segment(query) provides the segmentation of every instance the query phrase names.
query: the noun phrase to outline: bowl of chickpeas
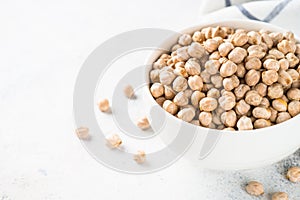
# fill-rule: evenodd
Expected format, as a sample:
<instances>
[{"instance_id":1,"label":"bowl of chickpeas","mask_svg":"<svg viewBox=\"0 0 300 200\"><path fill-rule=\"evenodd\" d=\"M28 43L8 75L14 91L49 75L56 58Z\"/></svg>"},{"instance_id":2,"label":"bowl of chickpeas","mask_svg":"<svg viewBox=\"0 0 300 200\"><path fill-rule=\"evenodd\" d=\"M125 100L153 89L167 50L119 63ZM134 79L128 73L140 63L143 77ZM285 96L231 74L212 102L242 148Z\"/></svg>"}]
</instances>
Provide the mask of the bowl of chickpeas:
<instances>
[{"instance_id":1,"label":"bowl of chickpeas","mask_svg":"<svg viewBox=\"0 0 300 200\"><path fill-rule=\"evenodd\" d=\"M186 29L171 37L162 44L159 50L154 51L147 60L146 79L149 83L145 88L145 97L151 106L159 106L160 112L165 113L164 133L162 139L167 143L171 143L181 126L185 126L195 131L193 133L186 131L185 135L196 134L185 155L204 168L217 169L249 169L268 165L280 160L296 151L300 146L300 57L300 44L298 39L292 32L267 23L247 20L231 20L202 24ZM150 120L155 121L155 117Z\"/></svg>"}]
</instances>

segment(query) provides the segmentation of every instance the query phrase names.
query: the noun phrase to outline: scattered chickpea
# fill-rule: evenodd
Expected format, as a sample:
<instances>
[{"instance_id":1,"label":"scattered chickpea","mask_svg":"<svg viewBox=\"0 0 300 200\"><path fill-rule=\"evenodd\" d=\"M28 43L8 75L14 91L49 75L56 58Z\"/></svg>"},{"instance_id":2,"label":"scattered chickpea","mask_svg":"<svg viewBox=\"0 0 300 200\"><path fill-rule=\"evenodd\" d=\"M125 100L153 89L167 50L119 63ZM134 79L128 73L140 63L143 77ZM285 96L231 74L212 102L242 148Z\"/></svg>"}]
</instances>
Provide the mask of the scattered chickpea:
<instances>
[{"instance_id":1,"label":"scattered chickpea","mask_svg":"<svg viewBox=\"0 0 300 200\"><path fill-rule=\"evenodd\" d=\"M196 126L200 126L200 124L199 120L193 120L189 123L196 125Z\"/></svg>"},{"instance_id":2,"label":"scattered chickpea","mask_svg":"<svg viewBox=\"0 0 300 200\"><path fill-rule=\"evenodd\" d=\"M300 181L300 167L292 167L288 170L287 175L288 180L294 183L299 183Z\"/></svg>"},{"instance_id":3,"label":"scattered chickpea","mask_svg":"<svg viewBox=\"0 0 300 200\"><path fill-rule=\"evenodd\" d=\"M75 132L78 138L82 140L88 140L90 137L89 132L89 128L85 127L80 127L76 129Z\"/></svg>"},{"instance_id":4,"label":"scattered chickpea","mask_svg":"<svg viewBox=\"0 0 300 200\"><path fill-rule=\"evenodd\" d=\"M204 127L208 127L211 123L212 121L212 114L209 112L201 112L199 115L199 120L202 126L203 125Z\"/></svg>"},{"instance_id":5,"label":"scattered chickpea","mask_svg":"<svg viewBox=\"0 0 300 200\"><path fill-rule=\"evenodd\" d=\"M277 118L278 112L278 111L271 107L269 109L271 110L271 114L270 121L274 123L274 121L275 123Z\"/></svg>"},{"instance_id":6,"label":"scattered chickpea","mask_svg":"<svg viewBox=\"0 0 300 200\"><path fill-rule=\"evenodd\" d=\"M283 34L281 33L276 32L278 33L269 33L269 37L270 36L272 40L274 45L276 45L283 40Z\"/></svg>"},{"instance_id":7,"label":"scattered chickpea","mask_svg":"<svg viewBox=\"0 0 300 200\"><path fill-rule=\"evenodd\" d=\"M108 99L103 99L99 101L98 106L98 107L101 112L108 112L110 109L110 107Z\"/></svg>"},{"instance_id":8,"label":"scattered chickpea","mask_svg":"<svg viewBox=\"0 0 300 200\"><path fill-rule=\"evenodd\" d=\"M178 49L182 47L180 44L175 44L173 47L172 45L171 52L174 52Z\"/></svg>"},{"instance_id":9,"label":"scattered chickpea","mask_svg":"<svg viewBox=\"0 0 300 200\"><path fill-rule=\"evenodd\" d=\"M238 120L237 124L238 130L252 130L253 128L252 120L248 117L244 116L243 116Z\"/></svg>"},{"instance_id":10,"label":"scattered chickpea","mask_svg":"<svg viewBox=\"0 0 300 200\"><path fill-rule=\"evenodd\" d=\"M204 83L210 83L211 74L208 73L207 70L203 70L205 71L202 71L200 75L203 80Z\"/></svg>"},{"instance_id":11,"label":"scattered chickpea","mask_svg":"<svg viewBox=\"0 0 300 200\"><path fill-rule=\"evenodd\" d=\"M270 105L269 99L265 97L263 97L261 102L259 106L266 108L268 108Z\"/></svg>"},{"instance_id":12,"label":"scattered chickpea","mask_svg":"<svg viewBox=\"0 0 300 200\"><path fill-rule=\"evenodd\" d=\"M124 93L126 97L131 99L132 98L135 96L133 87L131 85L127 85L124 89Z\"/></svg>"},{"instance_id":13,"label":"scattered chickpea","mask_svg":"<svg viewBox=\"0 0 300 200\"><path fill-rule=\"evenodd\" d=\"M262 41L266 43L269 49L272 48L273 44L273 41L271 37L266 33L262 33L261 35L262 37Z\"/></svg>"},{"instance_id":14,"label":"scattered chickpea","mask_svg":"<svg viewBox=\"0 0 300 200\"><path fill-rule=\"evenodd\" d=\"M122 143L122 141L120 137L118 136L120 135L114 134L110 134L112 135L108 135L106 138L107 145L111 148L118 148Z\"/></svg>"},{"instance_id":15,"label":"scattered chickpea","mask_svg":"<svg viewBox=\"0 0 300 200\"><path fill-rule=\"evenodd\" d=\"M262 39L261 35L257 32L253 31L251 31L247 33L248 37L248 43L250 43L252 45L256 45L261 44L262 40Z\"/></svg>"},{"instance_id":16,"label":"scattered chickpea","mask_svg":"<svg viewBox=\"0 0 300 200\"><path fill-rule=\"evenodd\" d=\"M183 90L184 95L188 98L190 98L193 93L193 90L189 89L188 89L184 91Z\"/></svg>"},{"instance_id":17,"label":"scattered chickpea","mask_svg":"<svg viewBox=\"0 0 300 200\"><path fill-rule=\"evenodd\" d=\"M288 199L288 194L284 192L277 192L272 195L272 200L288 200L289 198Z\"/></svg>"},{"instance_id":18,"label":"scattered chickpea","mask_svg":"<svg viewBox=\"0 0 300 200\"><path fill-rule=\"evenodd\" d=\"M277 72L278 71L272 70L267 70L263 72L262 75L262 82L266 84L267 85L271 85L276 82L278 81L279 76Z\"/></svg>"},{"instance_id":19,"label":"scattered chickpea","mask_svg":"<svg viewBox=\"0 0 300 200\"><path fill-rule=\"evenodd\" d=\"M202 99L201 98L199 105L201 111L208 111L208 112L212 111L216 109L218 105L218 101L215 99L210 97L206 97Z\"/></svg>"},{"instance_id":20,"label":"scattered chickpea","mask_svg":"<svg viewBox=\"0 0 300 200\"><path fill-rule=\"evenodd\" d=\"M215 85L213 86L216 88L221 88L223 85L223 78L219 75L214 75L209 79L211 79L211 83Z\"/></svg>"},{"instance_id":21,"label":"scattered chickpea","mask_svg":"<svg viewBox=\"0 0 300 200\"><path fill-rule=\"evenodd\" d=\"M133 159L139 164L141 164L144 163L146 160L146 155L144 151L142 150L141 150L137 151L138 152L134 155Z\"/></svg>"},{"instance_id":22,"label":"scattered chickpea","mask_svg":"<svg viewBox=\"0 0 300 200\"><path fill-rule=\"evenodd\" d=\"M263 47L259 45L252 45L247 49L248 53L248 56L251 57L258 57L256 58L262 59L266 54L266 53Z\"/></svg>"},{"instance_id":23,"label":"scattered chickpea","mask_svg":"<svg viewBox=\"0 0 300 200\"><path fill-rule=\"evenodd\" d=\"M150 125L149 121L147 117L144 117L142 118L137 121L137 127L138 127L143 130L145 130L149 128L150 126Z\"/></svg>"},{"instance_id":24,"label":"scattered chickpea","mask_svg":"<svg viewBox=\"0 0 300 200\"><path fill-rule=\"evenodd\" d=\"M279 113L278 114L276 119L276 123L278 124L288 120L291 118L290 114L287 112L281 112Z\"/></svg>"},{"instance_id":25,"label":"scattered chickpea","mask_svg":"<svg viewBox=\"0 0 300 200\"><path fill-rule=\"evenodd\" d=\"M219 52L217 51L213 52L209 57L209 60L219 60L221 57Z\"/></svg>"}]
</instances>

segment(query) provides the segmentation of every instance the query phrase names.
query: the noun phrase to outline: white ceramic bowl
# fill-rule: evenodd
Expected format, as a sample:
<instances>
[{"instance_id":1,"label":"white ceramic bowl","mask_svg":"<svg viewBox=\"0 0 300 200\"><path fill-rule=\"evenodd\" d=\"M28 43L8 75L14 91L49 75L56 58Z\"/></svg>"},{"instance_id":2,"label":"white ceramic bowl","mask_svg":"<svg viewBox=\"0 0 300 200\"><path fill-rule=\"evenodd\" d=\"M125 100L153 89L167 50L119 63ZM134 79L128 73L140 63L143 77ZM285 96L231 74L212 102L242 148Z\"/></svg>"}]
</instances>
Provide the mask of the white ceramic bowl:
<instances>
[{"instance_id":1,"label":"white ceramic bowl","mask_svg":"<svg viewBox=\"0 0 300 200\"><path fill-rule=\"evenodd\" d=\"M230 170L251 169L271 164L277 162L296 151L300 146L300 134L299 130L300 124L300 115L297 116L283 123L266 128L247 131L238 131L234 132L217 130L205 128L186 123L167 113L166 122L163 128L163 134L161 134L162 140L168 143L174 139L174 134L178 133L178 129L183 122L185 126L196 127L196 137L189 149L185 152L184 157L188 158L195 164L203 168L226 170ZM180 33L190 33L208 26L227 26L235 28L240 28L248 30L256 30L265 29L274 32L284 32L287 30L265 23L246 20L231 20L211 23L201 24L197 26L186 29ZM150 92L147 85L144 89L145 95L145 99L150 106L157 105ZM178 36L174 36L163 43L160 47L168 49L177 42ZM147 60L147 65L152 64L158 58L162 51L154 51ZM149 73L150 67L146 71L146 76L149 81ZM155 121L155 117L151 120Z\"/></svg>"}]
</instances>

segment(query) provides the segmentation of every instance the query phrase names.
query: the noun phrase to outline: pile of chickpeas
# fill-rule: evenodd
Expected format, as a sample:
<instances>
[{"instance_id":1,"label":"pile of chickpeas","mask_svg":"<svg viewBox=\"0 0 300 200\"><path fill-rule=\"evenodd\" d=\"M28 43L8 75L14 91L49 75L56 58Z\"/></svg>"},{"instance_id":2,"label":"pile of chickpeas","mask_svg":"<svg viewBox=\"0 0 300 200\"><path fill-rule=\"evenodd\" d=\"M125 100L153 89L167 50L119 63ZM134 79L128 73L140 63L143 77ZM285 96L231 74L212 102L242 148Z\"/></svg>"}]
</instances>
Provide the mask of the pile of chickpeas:
<instances>
[{"instance_id":1,"label":"pile of chickpeas","mask_svg":"<svg viewBox=\"0 0 300 200\"><path fill-rule=\"evenodd\" d=\"M300 68L299 64L300 54L300 47L292 32L280 33L263 30L257 31L249 31L227 27L207 27L190 34L182 34L175 45L171 48L170 52L162 54L153 64L150 74L150 92L157 102L169 113L187 122L204 127L222 130L249 130L267 127L284 122L300 113Z\"/></svg>"}]
</instances>

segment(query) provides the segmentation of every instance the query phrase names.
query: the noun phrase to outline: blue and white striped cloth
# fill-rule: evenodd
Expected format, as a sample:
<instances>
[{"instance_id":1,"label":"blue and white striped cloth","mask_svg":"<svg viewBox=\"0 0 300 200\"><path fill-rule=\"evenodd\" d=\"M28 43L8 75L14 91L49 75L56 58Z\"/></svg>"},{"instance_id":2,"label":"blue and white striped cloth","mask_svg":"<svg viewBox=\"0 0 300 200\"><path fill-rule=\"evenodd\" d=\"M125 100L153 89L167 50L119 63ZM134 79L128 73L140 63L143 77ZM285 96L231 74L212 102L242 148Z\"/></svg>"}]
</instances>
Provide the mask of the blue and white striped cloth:
<instances>
[{"instance_id":1,"label":"blue and white striped cloth","mask_svg":"<svg viewBox=\"0 0 300 200\"><path fill-rule=\"evenodd\" d=\"M299 36L300 34L300 0L270 0L266 1L236 0L203 0L200 10L200 19L206 21L220 19L248 19L262 21L270 23L284 28L293 32Z\"/></svg>"}]
</instances>

